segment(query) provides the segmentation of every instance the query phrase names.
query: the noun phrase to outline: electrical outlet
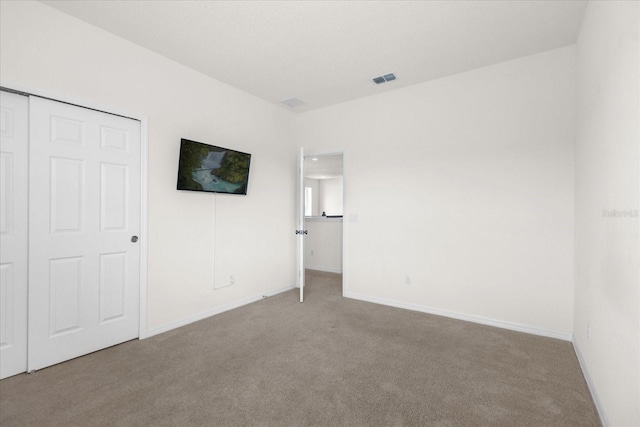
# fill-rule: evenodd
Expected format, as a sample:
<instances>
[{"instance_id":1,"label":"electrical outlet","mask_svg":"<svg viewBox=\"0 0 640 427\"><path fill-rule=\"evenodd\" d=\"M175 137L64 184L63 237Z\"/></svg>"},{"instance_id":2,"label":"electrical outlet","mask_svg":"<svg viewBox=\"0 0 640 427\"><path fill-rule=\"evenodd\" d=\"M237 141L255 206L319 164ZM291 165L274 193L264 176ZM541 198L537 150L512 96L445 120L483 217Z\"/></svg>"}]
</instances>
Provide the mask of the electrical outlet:
<instances>
[{"instance_id":1,"label":"electrical outlet","mask_svg":"<svg viewBox=\"0 0 640 427\"><path fill-rule=\"evenodd\" d=\"M591 335L591 330L589 322L587 325L587 340L590 341Z\"/></svg>"},{"instance_id":2,"label":"electrical outlet","mask_svg":"<svg viewBox=\"0 0 640 427\"><path fill-rule=\"evenodd\" d=\"M314 255L314 251L312 248L310 251L310 255L314 256L312 255Z\"/></svg>"},{"instance_id":3,"label":"electrical outlet","mask_svg":"<svg viewBox=\"0 0 640 427\"><path fill-rule=\"evenodd\" d=\"M411 280L409 275L406 275L405 278L405 285L408 286L411 284Z\"/></svg>"},{"instance_id":4,"label":"electrical outlet","mask_svg":"<svg viewBox=\"0 0 640 427\"><path fill-rule=\"evenodd\" d=\"M233 274L229 276L229 284L232 285L235 283L235 279Z\"/></svg>"}]
</instances>

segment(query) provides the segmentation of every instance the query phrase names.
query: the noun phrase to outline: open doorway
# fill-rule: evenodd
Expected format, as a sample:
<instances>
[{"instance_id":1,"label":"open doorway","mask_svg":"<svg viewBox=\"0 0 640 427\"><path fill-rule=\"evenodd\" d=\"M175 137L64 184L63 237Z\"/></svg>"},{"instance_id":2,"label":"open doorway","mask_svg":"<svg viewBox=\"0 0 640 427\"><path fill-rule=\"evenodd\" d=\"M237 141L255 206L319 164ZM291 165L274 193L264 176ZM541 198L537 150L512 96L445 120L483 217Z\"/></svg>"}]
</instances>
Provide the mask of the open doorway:
<instances>
[{"instance_id":1,"label":"open doorway","mask_svg":"<svg viewBox=\"0 0 640 427\"><path fill-rule=\"evenodd\" d=\"M342 295L344 291L343 268L343 245L344 186L343 153L338 153L318 155L307 155L304 159L304 229L309 232L305 237L305 242L303 256L306 281L312 286L308 289L312 294L314 285L337 287L336 291Z\"/></svg>"}]
</instances>

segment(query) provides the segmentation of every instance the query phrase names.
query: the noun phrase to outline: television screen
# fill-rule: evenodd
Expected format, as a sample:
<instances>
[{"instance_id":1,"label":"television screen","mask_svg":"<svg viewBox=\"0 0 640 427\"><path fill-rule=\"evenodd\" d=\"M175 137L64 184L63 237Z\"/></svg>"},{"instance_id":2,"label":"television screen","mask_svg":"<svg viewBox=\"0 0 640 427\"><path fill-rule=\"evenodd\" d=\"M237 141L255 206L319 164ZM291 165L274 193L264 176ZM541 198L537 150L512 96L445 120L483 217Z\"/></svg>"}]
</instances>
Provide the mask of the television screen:
<instances>
[{"instance_id":1,"label":"television screen","mask_svg":"<svg viewBox=\"0 0 640 427\"><path fill-rule=\"evenodd\" d=\"M177 186L177 190L186 190L247 195L248 180L251 155L233 150L210 145L185 139L181 139Z\"/></svg>"}]
</instances>

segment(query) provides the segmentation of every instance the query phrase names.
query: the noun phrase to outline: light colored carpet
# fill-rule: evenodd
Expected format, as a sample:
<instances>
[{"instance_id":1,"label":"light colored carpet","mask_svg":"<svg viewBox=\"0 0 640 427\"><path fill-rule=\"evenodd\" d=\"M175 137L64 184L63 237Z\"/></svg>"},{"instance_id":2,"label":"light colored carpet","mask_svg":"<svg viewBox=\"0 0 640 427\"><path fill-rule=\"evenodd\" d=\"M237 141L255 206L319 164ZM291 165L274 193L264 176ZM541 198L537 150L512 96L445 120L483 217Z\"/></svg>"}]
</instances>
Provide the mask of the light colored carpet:
<instances>
[{"instance_id":1,"label":"light colored carpet","mask_svg":"<svg viewBox=\"0 0 640 427\"><path fill-rule=\"evenodd\" d=\"M36 372L12 377L0 382L0 423L3 427L27 426L366 426L600 426L599 419L570 343L557 340L342 298L339 274L309 272L305 304L298 303L296 289L145 340L129 342Z\"/></svg>"}]
</instances>

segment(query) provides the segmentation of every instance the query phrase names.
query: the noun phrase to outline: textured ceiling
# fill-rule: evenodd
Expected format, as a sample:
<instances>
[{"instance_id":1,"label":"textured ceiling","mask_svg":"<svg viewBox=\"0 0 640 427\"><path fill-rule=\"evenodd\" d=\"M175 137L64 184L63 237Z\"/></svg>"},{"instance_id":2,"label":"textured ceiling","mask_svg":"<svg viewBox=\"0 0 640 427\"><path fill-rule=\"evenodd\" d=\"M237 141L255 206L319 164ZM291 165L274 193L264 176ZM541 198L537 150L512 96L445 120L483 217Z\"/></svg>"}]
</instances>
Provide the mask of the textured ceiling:
<instances>
[{"instance_id":1,"label":"textured ceiling","mask_svg":"<svg viewBox=\"0 0 640 427\"><path fill-rule=\"evenodd\" d=\"M509 1L205 1L136 0L74 1L42 1L44 3L226 83L294 112L302 112L431 80L437 78L575 43L586 4L578 0ZM398 80L375 86L371 78L393 72ZM306 104L292 108L279 103L288 98L300 98Z\"/></svg>"}]
</instances>

